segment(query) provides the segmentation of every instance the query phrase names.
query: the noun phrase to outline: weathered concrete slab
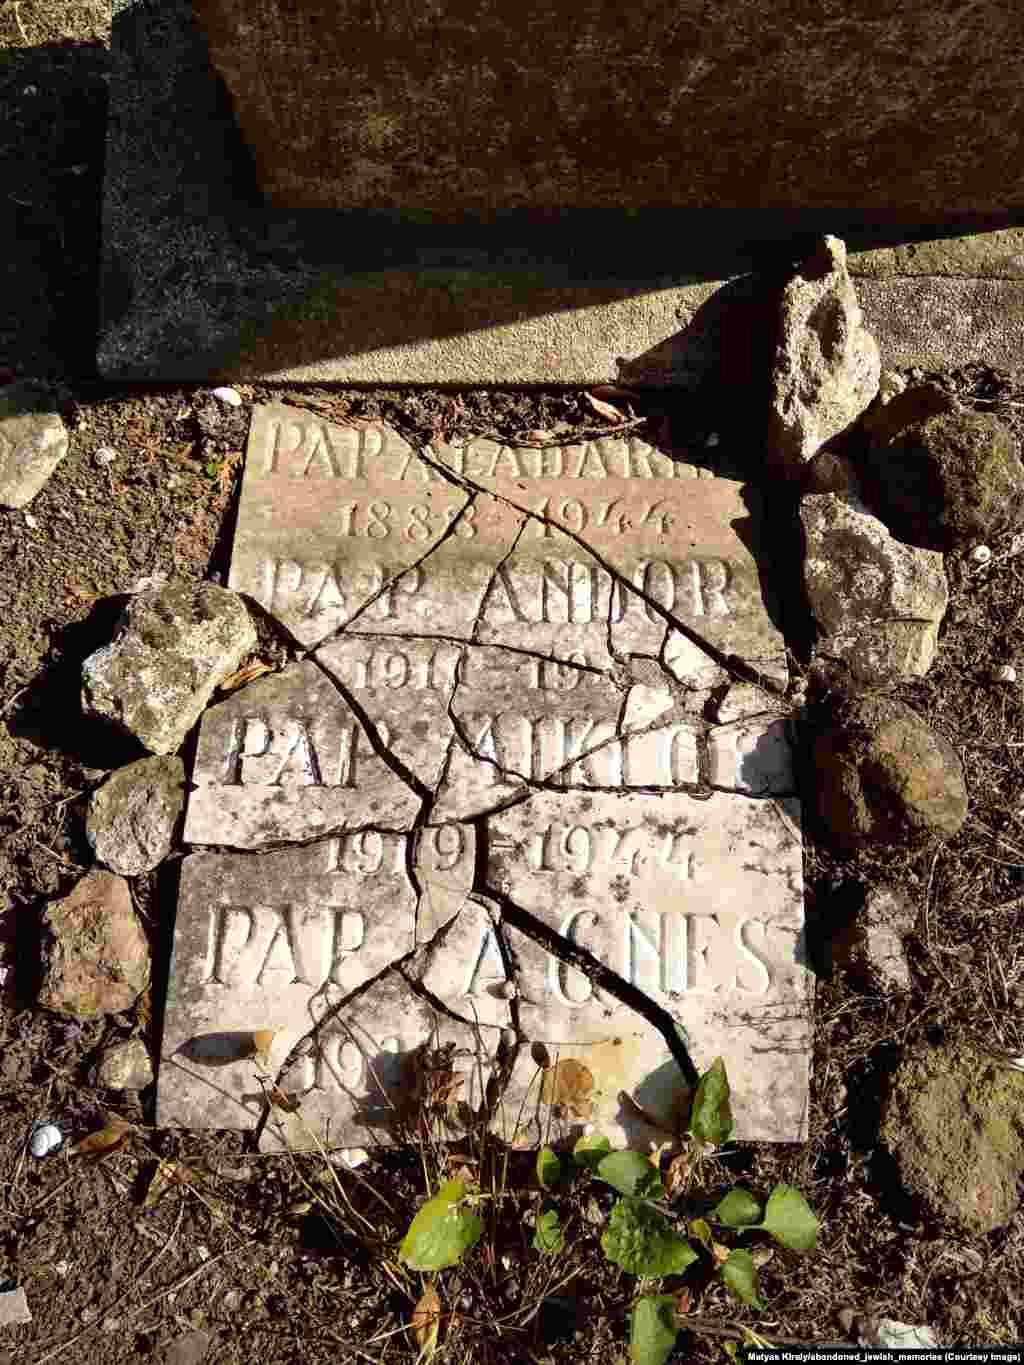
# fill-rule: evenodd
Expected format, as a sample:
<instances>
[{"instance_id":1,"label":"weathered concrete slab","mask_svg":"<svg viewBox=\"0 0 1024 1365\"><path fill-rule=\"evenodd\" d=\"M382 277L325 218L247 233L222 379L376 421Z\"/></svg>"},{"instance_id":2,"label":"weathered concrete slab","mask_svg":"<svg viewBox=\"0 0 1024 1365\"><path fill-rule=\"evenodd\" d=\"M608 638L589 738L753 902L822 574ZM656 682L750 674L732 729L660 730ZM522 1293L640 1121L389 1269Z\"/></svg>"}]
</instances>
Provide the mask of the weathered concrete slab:
<instances>
[{"instance_id":1,"label":"weathered concrete slab","mask_svg":"<svg viewBox=\"0 0 1024 1365\"><path fill-rule=\"evenodd\" d=\"M881 14L871 0L858 0L812 18L801 5L782 3L770 11L735 0L710 11L695 1L635 0L626 23L612 0L578 9L544 0L479 0L471 14L444 26L430 10L389 8L369 15L355 0L308 0L300 11L279 0L195 0L196 19L209 36L211 58L231 93L261 186L272 202L292 207L392 207L452 219L469 212L483 216L509 207L745 205L752 184L767 185L779 204L826 207L847 203L935 213L997 209L1024 195L1021 79L1015 17L997 5L972 14L913 1ZM765 90L785 90L766 118Z\"/></svg>"},{"instance_id":2,"label":"weathered concrete slab","mask_svg":"<svg viewBox=\"0 0 1024 1365\"><path fill-rule=\"evenodd\" d=\"M876 259L909 243L931 242L926 272L912 281L888 276L857 292L886 366L979 360L1021 372L1021 253L1011 238L1014 198L1005 180L1008 143L1002 139L995 213L979 217L983 200L970 193L962 213L956 211L955 176L976 173L954 153L942 174L942 201L934 211L891 214L847 184L832 204L872 203L871 215L811 206L809 198L779 192L786 209L750 210L745 177L731 209L700 194L701 178L679 176L673 185L687 187L686 207L627 214L571 209L533 221L497 214L484 231L440 234L423 222L377 212L272 209L263 204L245 151L211 72L207 45L192 21L190 0L114 0L106 172L100 371L108 378L333 380L353 383L580 384L613 380L694 388L708 381L745 384L763 374L765 339L778 300L769 284L750 276L767 248L801 233L829 231L846 239L853 275L914 271L903 258ZM893 176L891 156L871 137L864 167L875 165L893 194L915 183ZM766 157L779 156L789 172L797 163L773 126L770 144L757 143L757 184L764 183ZM701 147L702 177L709 163L701 139L666 139L659 130L657 166L666 148ZM689 92L680 108L689 124L705 104ZM659 89L678 89L678 67ZM729 89L726 84L709 74L717 97ZM933 106L929 116L946 118L949 106ZM640 205L631 173L630 205ZM624 165L637 166L636 144ZM1000 106L1012 121L1013 99ZM971 135L974 116L957 133ZM931 145L954 148L945 135ZM853 163L839 161L845 180Z\"/></svg>"}]
</instances>

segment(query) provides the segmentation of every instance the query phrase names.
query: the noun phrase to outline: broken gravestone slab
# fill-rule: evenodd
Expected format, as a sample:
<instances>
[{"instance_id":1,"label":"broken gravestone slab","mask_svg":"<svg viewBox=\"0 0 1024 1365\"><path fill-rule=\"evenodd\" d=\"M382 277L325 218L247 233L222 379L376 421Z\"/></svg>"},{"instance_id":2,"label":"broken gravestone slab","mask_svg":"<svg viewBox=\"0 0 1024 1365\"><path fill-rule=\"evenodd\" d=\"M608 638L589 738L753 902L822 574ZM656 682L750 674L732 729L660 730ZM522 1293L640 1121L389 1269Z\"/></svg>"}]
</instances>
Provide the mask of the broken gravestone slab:
<instances>
[{"instance_id":1,"label":"broken gravestone slab","mask_svg":"<svg viewBox=\"0 0 1024 1365\"><path fill-rule=\"evenodd\" d=\"M609 622L609 646L618 657L636 654L660 657L665 649L678 664L671 670L681 681L731 655L772 677L785 678L785 654L774 596L769 583L771 564L761 495L736 480L721 477L633 436L601 438L562 447L516 447L477 437L462 445L437 443L429 455L470 488L487 491L533 516L515 553L531 547L537 559L559 559L571 588L564 595ZM601 583L591 586L587 564L596 561L609 583L607 609L595 611ZM709 654L692 656L669 634L710 649ZM701 679L699 687L728 679L723 670Z\"/></svg>"},{"instance_id":2,"label":"broken gravestone slab","mask_svg":"<svg viewBox=\"0 0 1024 1365\"><path fill-rule=\"evenodd\" d=\"M401 759L393 748L378 750L392 738L385 728L369 731L328 676L312 662L293 663L280 673L259 679L203 713L185 827L185 839L192 843L253 848L284 842L298 842L340 830L370 827L394 831L411 829L423 799L401 769Z\"/></svg>"},{"instance_id":3,"label":"broken gravestone slab","mask_svg":"<svg viewBox=\"0 0 1024 1365\"><path fill-rule=\"evenodd\" d=\"M478 1098L498 1071L514 1083L488 1116L503 1132L536 1086L502 1044L516 991L538 1041L593 1051L611 1018L632 1059L591 1086L651 1089L646 1057L678 1069L679 1029L692 1024L711 1060L731 1030L741 1036L747 994L793 1006L793 1066L769 1068L743 1112L751 1136L798 1137L800 1101L806 1098L806 1019L765 962L788 962L802 927L799 826L790 820L785 850L773 844L772 803L710 790L769 796L792 791L786 717L769 712L712 726L700 714L714 687L753 669L771 693L785 677L785 653L770 597L755 498L737 482L716 478L641 442L622 439L523 451L488 443L417 453L387 428L341 428L294 409L257 409L249 445L231 583L254 596L315 654L209 708L201 728L186 839L249 848L320 839L305 850L189 859L175 951L161 1092L198 1124L202 1105L175 1099L198 1035L276 1029L268 1075L287 1061L287 1088L303 1095L297 1117L273 1111L280 1141L295 1142L310 1128L345 1146L381 1137L382 1071L409 1097L409 1067L419 1048L443 1035L470 1064ZM657 982L612 965L625 996L599 974L610 943L594 943L592 997L566 1001L557 966L584 920L562 927L563 908L581 893L618 907L634 878L637 901L665 917L665 944L681 931L664 898L690 903L689 865L711 868L692 914L714 922L685 929L696 956L734 951L736 988L687 1011L659 1003ZM506 848L570 822L541 857L580 856L589 811L669 836L665 868L627 847L557 883L517 864ZM251 1050L217 1123L249 1123L254 1080ZM216 933L207 920L231 906L233 971L215 973ZM371 953L345 914L371 913L378 893L388 901ZM774 943L765 924L784 868L790 892ZM632 943L632 936L663 932L627 915L610 933ZM733 916L751 915L737 931L715 919L713 881ZM325 849L349 850L331 870L277 862L330 856ZM764 1010L755 1016L758 1039L784 1062ZM614 1136L637 1136L607 1104L598 1110ZM702 861L677 855L688 832L708 846ZM356 874L385 880L360 899ZM504 855L513 890L497 885ZM661 996L678 994L676 965ZM489 886L493 905L466 897ZM208 871L221 890L203 897ZM193 1064L187 1086L207 1084Z\"/></svg>"},{"instance_id":4,"label":"broken gravestone slab","mask_svg":"<svg viewBox=\"0 0 1024 1365\"><path fill-rule=\"evenodd\" d=\"M293 1048L336 1004L412 952L416 938L418 889L433 883L454 900L460 883L464 900L475 863L471 828L427 830L417 836L368 830L345 833L306 847L254 855L198 853L184 860L165 1019L158 1097L160 1123L188 1127L248 1127L259 1119L264 1098L254 1070L255 1033L273 1031L273 1043L262 1058L263 1074L276 1074ZM321 1105L325 1119L345 1111L344 1092L334 1093L334 1081L350 1071L350 1058L336 1055L344 1040L337 1026L319 1072L318 1086L330 1093ZM388 1033L403 1029L403 1010L388 1015ZM367 1002L362 996L361 1025L365 1034Z\"/></svg>"},{"instance_id":5,"label":"broken gravestone slab","mask_svg":"<svg viewBox=\"0 0 1024 1365\"><path fill-rule=\"evenodd\" d=\"M490 820L487 880L498 902L520 917L507 931L518 977L520 1026L529 1040L544 1043L553 1060L575 1060L592 1076L592 1087L579 1104L545 1105L532 1059L522 1056L506 1096L505 1113L523 1112L516 1137L532 1145L548 1132L567 1134L584 1119L619 1144L636 1145L653 1136L635 1104L669 1131L684 1109L690 1088L665 1035L672 1027L700 1073L721 1054L730 1080L737 1139L801 1142L807 1133L813 975L805 950L799 803L754 800L718 793L703 802L686 795L574 794L543 794ZM522 910L607 968L633 993L629 1004L583 969L559 960L520 930ZM660 1026L636 1007L639 994L660 1012ZM453 996L444 1002L464 1014L465 1001Z\"/></svg>"},{"instance_id":6,"label":"broken gravestone slab","mask_svg":"<svg viewBox=\"0 0 1024 1365\"><path fill-rule=\"evenodd\" d=\"M313 646L356 617L387 622L396 608L396 598L416 592L417 566L468 510L470 495L429 467L395 430L378 424L342 426L305 411L278 404L254 407L229 580L230 587L253 596L304 645ZM471 513L460 528L469 539L477 538Z\"/></svg>"}]
</instances>

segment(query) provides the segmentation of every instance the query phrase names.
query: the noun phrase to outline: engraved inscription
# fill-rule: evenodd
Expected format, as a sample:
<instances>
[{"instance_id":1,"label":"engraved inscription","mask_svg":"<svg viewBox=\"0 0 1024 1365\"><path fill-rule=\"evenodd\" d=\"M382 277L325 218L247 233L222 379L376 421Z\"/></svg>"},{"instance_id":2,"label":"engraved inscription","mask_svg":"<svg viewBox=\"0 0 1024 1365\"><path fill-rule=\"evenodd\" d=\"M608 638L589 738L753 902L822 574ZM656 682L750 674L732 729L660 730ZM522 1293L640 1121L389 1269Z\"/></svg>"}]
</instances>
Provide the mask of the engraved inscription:
<instances>
[{"instance_id":1,"label":"engraved inscription","mask_svg":"<svg viewBox=\"0 0 1024 1365\"><path fill-rule=\"evenodd\" d=\"M696 855L690 844L686 828L679 825L656 829L649 825L626 827L595 826L553 822L533 835L522 852L526 862L533 871L588 873L596 864L607 865L630 876L642 876L661 868L683 881L693 881L697 875Z\"/></svg>"},{"instance_id":2,"label":"engraved inscription","mask_svg":"<svg viewBox=\"0 0 1024 1365\"><path fill-rule=\"evenodd\" d=\"M329 611L354 612L370 598L376 597L365 610L367 618L375 620L393 619L398 616L398 605L403 597L415 596L423 588L425 579L422 567L416 566L404 572L375 561L364 561L357 565L315 563L301 564L295 560L267 558L261 562L259 602L270 612L292 610L309 619Z\"/></svg>"},{"instance_id":3,"label":"engraved inscription","mask_svg":"<svg viewBox=\"0 0 1024 1365\"><path fill-rule=\"evenodd\" d=\"M403 471L392 476L403 479L411 478L424 483L433 473L435 478L441 477L424 463L398 434L386 428L368 427L364 429L308 420L273 419L268 423L263 453L262 471L264 475L283 474L287 477L299 479L324 478L366 481L369 469Z\"/></svg>"},{"instance_id":4,"label":"engraved inscription","mask_svg":"<svg viewBox=\"0 0 1024 1365\"><path fill-rule=\"evenodd\" d=\"M550 715L530 717L513 711L492 715L473 713L461 718L472 753L495 764L493 782L500 781L499 769L536 781L548 778L556 785L608 787L678 787L699 782L696 734L682 723L632 735L619 736L614 722Z\"/></svg>"},{"instance_id":5,"label":"engraved inscription","mask_svg":"<svg viewBox=\"0 0 1024 1365\"><path fill-rule=\"evenodd\" d=\"M261 786L299 785L321 787L357 787L361 754L371 752L369 743L360 727L354 723L340 726L329 753L322 741L314 742L314 722L309 718L286 717L282 721L272 720L270 710L236 718L229 729L224 760L222 786L256 785ZM385 725L377 728L386 744L390 738Z\"/></svg>"},{"instance_id":6,"label":"engraved inscription","mask_svg":"<svg viewBox=\"0 0 1024 1365\"><path fill-rule=\"evenodd\" d=\"M217 904L210 909L207 963L202 984L236 988L270 984L315 986L311 951L322 937L322 918L320 909L298 906L240 906Z\"/></svg>"},{"instance_id":7,"label":"engraved inscription","mask_svg":"<svg viewBox=\"0 0 1024 1365\"><path fill-rule=\"evenodd\" d=\"M451 693L456 681L456 672L462 651L456 646L442 645L426 650L403 649L401 642L386 642L379 646L368 644L361 657L339 653L332 660L332 670L343 685L354 690L382 688L392 690L425 690Z\"/></svg>"},{"instance_id":8,"label":"engraved inscription","mask_svg":"<svg viewBox=\"0 0 1024 1365\"><path fill-rule=\"evenodd\" d=\"M575 498L545 498L533 506L532 510L540 520L533 523L535 537L550 538L554 536L553 522L571 532L580 533L590 529L604 529L616 535L624 535L633 530L644 527L652 527L661 535L667 535L674 521L673 512L662 502L646 502L632 510L621 500L583 500Z\"/></svg>"},{"instance_id":9,"label":"engraved inscription","mask_svg":"<svg viewBox=\"0 0 1024 1365\"><path fill-rule=\"evenodd\" d=\"M734 992L754 996L765 995L773 986L773 963L765 951L768 926L765 921L728 912L695 915L684 910L664 912L632 909L616 916L587 909L573 909L563 919L559 927L564 938L588 948L631 983L655 998L684 994L717 995ZM592 985L581 972L548 955L547 990L561 1004L575 1009L587 1003L594 994Z\"/></svg>"},{"instance_id":10,"label":"engraved inscription","mask_svg":"<svg viewBox=\"0 0 1024 1365\"><path fill-rule=\"evenodd\" d=\"M396 505L382 499L362 501L351 501L338 504L326 526L340 537L384 540L393 537L416 543L430 540L454 522L454 535L464 539L474 539L477 533L473 505L469 504L464 509L458 506L435 509L427 504Z\"/></svg>"},{"instance_id":11,"label":"engraved inscription","mask_svg":"<svg viewBox=\"0 0 1024 1365\"><path fill-rule=\"evenodd\" d=\"M513 447L485 438L476 439L463 446L438 446L431 450L433 457L464 477L479 479L509 478L518 479L597 479L620 478L643 479L692 479L713 477L712 472L672 458L635 436L626 439L608 437L566 446Z\"/></svg>"}]
</instances>

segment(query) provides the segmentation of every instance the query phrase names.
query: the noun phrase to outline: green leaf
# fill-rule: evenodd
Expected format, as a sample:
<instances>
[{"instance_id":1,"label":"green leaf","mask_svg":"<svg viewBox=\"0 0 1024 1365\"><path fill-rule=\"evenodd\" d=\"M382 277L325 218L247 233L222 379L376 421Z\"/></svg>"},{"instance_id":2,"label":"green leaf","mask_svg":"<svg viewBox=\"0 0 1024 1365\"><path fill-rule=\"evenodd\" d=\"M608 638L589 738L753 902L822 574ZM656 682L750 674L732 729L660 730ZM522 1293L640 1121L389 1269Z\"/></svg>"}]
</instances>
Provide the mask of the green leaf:
<instances>
[{"instance_id":1,"label":"green leaf","mask_svg":"<svg viewBox=\"0 0 1024 1365\"><path fill-rule=\"evenodd\" d=\"M762 1214L762 1206L748 1190L737 1186L727 1193L712 1212L712 1216L725 1225L734 1228L745 1228L759 1224Z\"/></svg>"},{"instance_id":2,"label":"green leaf","mask_svg":"<svg viewBox=\"0 0 1024 1365\"><path fill-rule=\"evenodd\" d=\"M674 1348L679 1330L675 1322L675 1295L661 1295L644 1297L635 1304L631 1317L630 1353L634 1365L663 1365Z\"/></svg>"},{"instance_id":3,"label":"green leaf","mask_svg":"<svg viewBox=\"0 0 1024 1365\"><path fill-rule=\"evenodd\" d=\"M220 466L217 462L211 461L206 463L205 467L205 472L208 477L216 478L220 471Z\"/></svg>"},{"instance_id":4,"label":"green leaf","mask_svg":"<svg viewBox=\"0 0 1024 1365\"><path fill-rule=\"evenodd\" d=\"M729 1083L726 1074L723 1059L719 1056L700 1080L693 1103L689 1131L699 1140L720 1146L727 1142L733 1130Z\"/></svg>"},{"instance_id":5,"label":"green leaf","mask_svg":"<svg viewBox=\"0 0 1024 1365\"><path fill-rule=\"evenodd\" d=\"M450 1181L442 1185L437 1195L427 1201L415 1216L399 1250L399 1258L416 1271L433 1271L456 1264L464 1253L478 1242L483 1230L482 1223L476 1215L462 1206L466 1196L466 1187L462 1181Z\"/></svg>"},{"instance_id":6,"label":"green leaf","mask_svg":"<svg viewBox=\"0 0 1024 1365\"><path fill-rule=\"evenodd\" d=\"M538 1153L536 1164L536 1172L538 1181L543 1189L550 1191L557 1185L561 1177L562 1171L560 1159L550 1147L544 1146Z\"/></svg>"},{"instance_id":7,"label":"green leaf","mask_svg":"<svg viewBox=\"0 0 1024 1365\"><path fill-rule=\"evenodd\" d=\"M712 1229L705 1219L694 1219L688 1225L690 1234L695 1237L706 1247L710 1250L713 1240Z\"/></svg>"},{"instance_id":8,"label":"green leaf","mask_svg":"<svg viewBox=\"0 0 1024 1365\"><path fill-rule=\"evenodd\" d=\"M765 1305L758 1295L757 1269L749 1252L738 1248L731 1251L728 1258L720 1267L721 1277L730 1290L743 1302L759 1309L764 1309Z\"/></svg>"},{"instance_id":9,"label":"green leaf","mask_svg":"<svg viewBox=\"0 0 1024 1365\"><path fill-rule=\"evenodd\" d=\"M640 1199L627 1197L619 1200L613 1209L602 1237L602 1246L609 1260L631 1273L642 1276L657 1277L679 1273L698 1258L697 1253L671 1227L663 1216Z\"/></svg>"},{"instance_id":10,"label":"green leaf","mask_svg":"<svg viewBox=\"0 0 1024 1365\"><path fill-rule=\"evenodd\" d=\"M533 1244L534 1249L544 1254L552 1255L560 1252L564 1245L564 1235L560 1225L557 1211L550 1210L540 1215L537 1220Z\"/></svg>"},{"instance_id":11,"label":"green leaf","mask_svg":"<svg viewBox=\"0 0 1024 1365\"><path fill-rule=\"evenodd\" d=\"M580 1138L574 1147L573 1156L575 1164L586 1167L595 1172L600 1162L611 1150L610 1140L605 1136L598 1133Z\"/></svg>"},{"instance_id":12,"label":"green leaf","mask_svg":"<svg viewBox=\"0 0 1024 1365\"><path fill-rule=\"evenodd\" d=\"M784 1246L791 1250L803 1253L811 1251L815 1246L819 1223L799 1190L792 1186L780 1183L772 1190L766 1206L763 1220L759 1225Z\"/></svg>"},{"instance_id":13,"label":"green leaf","mask_svg":"<svg viewBox=\"0 0 1024 1365\"><path fill-rule=\"evenodd\" d=\"M601 1159L596 1168L598 1177L624 1195L642 1197L660 1197L664 1192L659 1173L649 1160L639 1153L631 1151L612 1152Z\"/></svg>"}]
</instances>

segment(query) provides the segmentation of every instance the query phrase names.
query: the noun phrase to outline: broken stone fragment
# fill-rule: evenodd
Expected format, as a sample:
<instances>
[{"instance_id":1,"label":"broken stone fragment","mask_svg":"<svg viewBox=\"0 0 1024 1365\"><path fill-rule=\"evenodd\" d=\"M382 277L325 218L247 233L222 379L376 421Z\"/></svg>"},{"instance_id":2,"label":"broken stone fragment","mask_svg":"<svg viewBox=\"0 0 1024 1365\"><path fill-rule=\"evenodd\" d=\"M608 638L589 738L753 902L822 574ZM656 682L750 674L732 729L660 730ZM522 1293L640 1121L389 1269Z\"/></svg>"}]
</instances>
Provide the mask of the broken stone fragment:
<instances>
[{"instance_id":1,"label":"broken stone fragment","mask_svg":"<svg viewBox=\"0 0 1024 1365\"><path fill-rule=\"evenodd\" d=\"M1024 1075L990 1060L968 1044L933 1047L925 1041L907 1052L888 1085L879 1136L895 1157L902 1184L933 1218L952 1223L969 1236L983 1235L1009 1223L1019 1205L1018 1181L1024 1170Z\"/></svg>"},{"instance_id":2,"label":"broken stone fragment","mask_svg":"<svg viewBox=\"0 0 1024 1365\"><path fill-rule=\"evenodd\" d=\"M150 981L150 957L146 938L134 912L127 882L107 871L91 870L64 899L50 903L42 917L43 984L38 996L39 1006L83 1020L129 1009Z\"/></svg>"},{"instance_id":3,"label":"broken stone fragment","mask_svg":"<svg viewBox=\"0 0 1024 1365\"><path fill-rule=\"evenodd\" d=\"M870 890L860 913L831 936L830 945L833 965L865 973L885 989L908 989L911 984L910 972L903 942L914 926L915 916L905 897L897 889L883 886Z\"/></svg>"},{"instance_id":4,"label":"broken stone fragment","mask_svg":"<svg viewBox=\"0 0 1024 1365\"><path fill-rule=\"evenodd\" d=\"M90 797L86 823L86 834L98 860L121 876L136 876L155 868L171 852L185 803L185 773L183 761L175 756L156 756L142 759L115 772Z\"/></svg>"},{"instance_id":5,"label":"broken stone fragment","mask_svg":"<svg viewBox=\"0 0 1024 1365\"><path fill-rule=\"evenodd\" d=\"M41 385L26 382L8 385L0 393L0 506L19 508L27 506L46 484L68 451L68 433L49 390Z\"/></svg>"},{"instance_id":6,"label":"broken stone fragment","mask_svg":"<svg viewBox=\"0 0 1024 1365\"><path fill-rule=\"evenodd\" d=\"M967 818L968 800L962 765L952 745L905 705L885 696L867 696L850 700L841 709L840 717L814 740L812 750L815 796L819 816L835 844L843 850L876 844L886 846L954 836Z\"/></svg>"},{"instance_id":7,"label":"broken stone fragment","mask_svg":"<svg viewBox=\"0 0 1024 1365\"><path fill-rule=\"evenodd\" d=\"M148 1051L141 1039L136 1038L108 1045L102 1051L95 1067L93 1082L97 1088L125 1091L141 1091L153 1082L154 1074Z\"/></svg>"},{"instance_id":8,"label":"broken stone fragment","mask_svg":"<svg viewBox=\"0 0 1024 1365\"><path fill-rule=\"evenodd\" d=\"M720 724L770 713L784 713L790 709L778 693L768 691L754 683L746 682L732 682L715 708L715 716Z\"/></svg>"},{"instance_id":9,"label":"broken stone fragment","mask_svg":"<svg viewBox=\"0 0 1024 1365\"><path fill-rule=\"evenodd\" d=\"M594 1080L587 1113L554 1115L538 1099L536 1068L521 1054L505 1104L506 1115L522 1104L530 1125L526 1144L542 1140L550 1120L562 1134L589 1120L616 1145L642 1143L654 1135L619 1098L623 1090L670 1131L687 1084L662 1030L639 1007L645 999L691 1051L698 1070L722 1054L729 1074L738 1137L772 1141L800 1140L807 1127L808 1073L806 1057L814 981L802 945L803 919L799 809L794 801L762 801L718 792L705 801L683 794L545 792L491 818L487 883L506 916L526 911L564 941L568 952L583 950L618 976L634 1003L589 976L582 964L555 958L516 924L506 928L517 973L519 1022L528 1040L587 1067ZM445 1001L462 1015L473 995Z\"/></svg>"},{"instance_id":10,"label":"broken stone fragment","mask_svg":"<svg viewBox=\"0 0 1024 1365\"><path fill-rule=\"evenodd\" d=\"M793 754L789 722L786 717L763 716L743 719L713 728L708 732L709 784L714 787L758 797L795 795L797 790L793 766Z\"/></svg>"},{"instance_id":11,"label":"broken stone fragment","mask_svg":"<svg viewBox=\"0 0 1024 1365\"><path fill-rule=\"evenodd\" d=\"M842 661L861 682L878 683L909 676L924 676L934 659L939 628L949 600L942 554L900 543L856 496L829 493L807 496L799 504L805 539L804 581L811 610L822 634L817 648L820 656Z\"/></svg>"},{"instance_id":12,"label":"broken stone fragment","mask_svg":"<svg viewBox=\"0 0 1024 1365\"><path fill-rule=\"evenodd\" d=\"M174 584L133 596L119 621L113 642L90 655L82 664L83 705L87 713L115 723L153 753L170 754L178 749L216 689L256 646L256 631L242 600L235 593L211 584Z\"/></svg>"},{"instance_id":13,"label":"broken stone fragment","mask_svg":"<svg viewBox=\"0 0 1024 1365\"><path fill-rule=\"evenodd\" d=\"M366 827L395 832L410 829L422 806L422 796L413 786L425 764L419 764L421 739L443 758L446 735L418 734L424 711L395 716L393 731L383 722L369 729L322 668L307 660L249 684L206 711L201 724L183 837L190 843L253 848ZM390 756L390 762L381 756L378 745Z\"/></svg>"},{"instance_id":14,"label":"broken stone fragment","mask_svg":"<svg viewBox=\"0 0 1024 1365\"><path fill-rule=\"evenodd\" d=\"M312 1046L295 1057L279 1074L279 1088L300 1098L300 1108L292 1114L275 1107L261 1139L261 1150L367 1147L421 1138L428 1132L435 1139L458 1140L489 1099L496 1106L500 1097L495 1091L512 1038L508 1029L479 1019L459 1019L435 1005L415 983L420 968L416 960L384 972L360 995L325 1012L321 1026L311 1036Z\"/></svg>"},{"instance_id":15,"label":"broken stone fragment","mask_svg":"<svg viewBox=\"0 0 1024 1365\"><path fill-rule=\"evenodd\" d=\"M768 426L768 453L770 462L786 474L799 475L803 466L828 441L851 428L878 392L881 368L878 344L863 325L861 312L847 267L845 242L827 235L784 288L781 301L779 335L771 377L772 395Z\"/></svg>"},{"instance_id":16,"label":"broken stone fragment","mask_svg":"<svg viewBox=\"0 0 1024 1365\"><path fill-rule=\"evenodd\" d=\"M870 422L866 462L874 479L879 510L894 534L914 544L941 551L957 548L1018 525L1024 515L1024 472L1015 435L995 414L966 410L934 385L907 390L884 407Z\"/></svg>"},{"instance_id":17,"label":"broken stone fragment","mask_svg":"<svg viewBox=\"0 0 1024 1365\"><path fill-rule=\"evenodd\" d=\"M482 593L502 551L482 529L491 529L489 512L469 507L471 495L432 469L397 431L380 423L339 424L294 407L272 404L253 408L228 586L250 595L303 645L311 648L357 618L360 630L416 631L416 612L429 598L423 562L441 543L449 579ZM511 545L519 519L498 512L502 533ZM435 602L437 629L445 630L441 603ZM447 619L451 620L451 595L446 593ZM430 633L428 622L420 620L419 633Z\"/></svg>"}]
</instances>

